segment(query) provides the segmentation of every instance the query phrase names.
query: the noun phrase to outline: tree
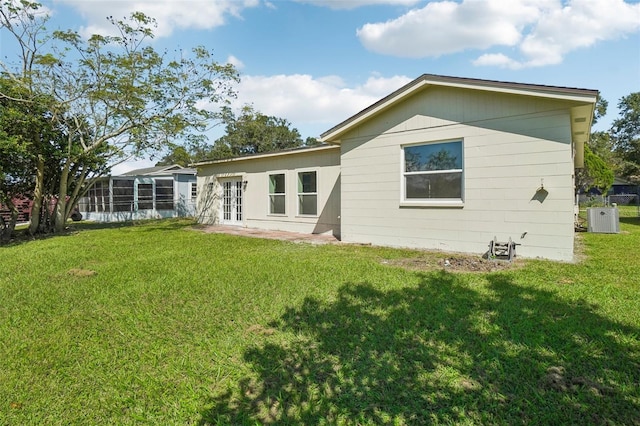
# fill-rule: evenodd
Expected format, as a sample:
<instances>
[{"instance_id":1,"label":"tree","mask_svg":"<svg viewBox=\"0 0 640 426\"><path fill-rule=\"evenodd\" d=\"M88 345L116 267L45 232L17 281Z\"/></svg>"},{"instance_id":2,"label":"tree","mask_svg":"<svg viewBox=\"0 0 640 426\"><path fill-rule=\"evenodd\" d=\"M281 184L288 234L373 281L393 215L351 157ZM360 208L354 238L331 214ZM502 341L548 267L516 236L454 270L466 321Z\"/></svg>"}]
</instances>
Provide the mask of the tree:
<instances>
[{"instance_id":1,"label":"tree","mask_svg":"<svg viewBox=\"0 0 640 426\"><path fill-rule=\"evenodd\" d=\"M611 129L611 136L615 150L622 160L621 169L621 174L630 181L636 182L640 182L640 92L634 92L620 99L618 106L620 110L620 117L613 122Z\"/></svg>"},{"instance_id":2,"label":"tree","mask_svg":"<svg viewBox=\"0 0 640 426\"><path fill-rule=\"evenodd\" d=\"M137 12L122 21L108 17L117 35L110 36L94 35L86 41L75 31L45 31L46 15L37 14L41 5L25 1L3 0L1 4L0 23L2 30L14 36L22 53L19 65L12 68L6 64L0 64L12 79L30 91L21 101L30 102L38 95L48 95L56 101L51 105L51 122L65 134L65 141L58 148L59 169L54 193L56 201L51 229L58 231L62 229L79 198L99 172L106 170L103 166L113 164L129 157L159 150L173 140L187 137L194 132L203 132L221 114L201 106L203 102L213 105L225 104L235 95L233 84L239 80L233 65L221 65L214 61L212 53L203 47L195 47L190 53L177 51L172 58L167 52L159 53L147 43L152 38L155 20ZM45 197L44 155L40 146L34 142L32 149L38 159L34 172L34 209L39 208ZM33 233L40 229L39 216L33 218L30 229ZM40 42L42 33L50 40L46 45Z\"/></svg>"},{"instance_id":3,"label":"tree","mask_svg":"<svg viewBox=\"0 0 640 426\"><path fill-rule=\"evenodd\" d=\"M193 163L211 158L211 153L212 147L207 143L207 139L205 135L192 135L182 144L168 144L168 152L156 164L156 166L160 166L176 164L186 167Z\"/></svg>"},{"instance_id":4,"label":"tree","mask_svg":"<svg viewBox=\"0 0 640 426\"><path fill-rule=\"evenodd\" d=\"M0 219L0 241L7 241L14 231L19 211L14 203L15 199L22 199L33 191L34 179L34 170L37 166L37 159L33 147L34 143L41 147L49 147L52 141L61 140L64 135L51 125L49 107L51 99L44 97L38 98L32 97L28 103L20 100L29 95L26 89L12 80L0 75L0 92L5 95L0 97L0 203L11 211L11 217L8 223ZM48 149L42 151L47 153L49 159L54 158L53 150Z\"/></svg>"},{"instance_id":5,"label":"tree","mask_svg":"<svg viewBox=\"0 0 640 426\"><path fill-rule=\"evenodd\" d=\"M177 145L170 148L170 152L166 155L158 162L157 161L156 166L167 166L175 164L185 167L192 163L192 157L185 146Z\"/></svg>"},{"instance_id":6,"label":"tree","mask_svg":"<svg viewBox=\"0 0 640 426\"><path fill-rule=\"evenodd\" d=\"M614 149L614 144L609 132L605 131L598 131L592 133L587 144L593 154L599 156L616 174L621 167L621 161Z\"/></svg>"},{"instance_id":7,"label":"tree","mask_svg":"<svg viewBox=\"0 0 640 426\"><path fill-rule=\"evenodd\" d=\"M584 168L577 171L576 176L576 187L586 192L593 188L597 189L601 194L606 195L614 181L614 173L607 163L598 156L592 152L589 146L585 146L584 161Z\"/></svg>"},{"instance_id":8,"label":"tree","mask_svg":"<svg viewBox=\"0 0 640 426\"><path fill-rule=\"evenodd\" d=\"M241 115L237 118L230 108L223 108L222 119L226 126L226 134L215 141L213 146L209 145L201 138L193 138L183 145L172 145L167 153L156 165L163 165L178 164L184 166L201 161L220 159L253 154L277 151L304 146L313 146L321 143L315 138L309 137L303 142L297 129L291 128L291 124L285 119L272 116L268 116L256 111L250 105L245 105L241 111Z\"/></svg>"},{"instance_id":9,"label":"tree","mask_svg":"<svg viewBox=\"0 0 640 426\"><path fill-rule=\"evenodd\" d=\"M254 154L278 151L305 146L298 130L290 127L288 120L272 116L267 116L254 110L252 106L246 105L242 108L240 116L236 116L229 107L223 108L223 120L227 133L216 141L210 153L212 159L219 159ZM307 139L308 143L316 139Z\"/></svg>"},{"instance_id":10,"label":"tree","mask_svg":"<svg viewBox=\"0 0 640 426\"><path fill-rule=\"evenodd\" d=\"M29 178L29 176L24 174L24 170L29 169L31 160L27 148L21 139L15 136L10 136L3 130L8 117L6 109L0 105L0 206L2 206L10 211L10 218L7 223L1 215L0 218L0 242L8 241L15 228L19 213L15 200L30 190L32 183Z\"/></svg>"},{"instance_id":11,"label":"tree","mask_svg":"<svg viewBox=\"0 0 640 426\"><path fill-rule=\"evenodd\" d=\"M598 189L605 196L613 183L616 168L618 161L612 149L612 144L610 136L608 132L593 132L590 136L589 140L584 148L584 167L575 170L575 186L577 191L589 192L592 188ZM608 102L598 95L596 102L592 123L595 124L600 118L606 114Z\"/></svg>"}]
</instances>

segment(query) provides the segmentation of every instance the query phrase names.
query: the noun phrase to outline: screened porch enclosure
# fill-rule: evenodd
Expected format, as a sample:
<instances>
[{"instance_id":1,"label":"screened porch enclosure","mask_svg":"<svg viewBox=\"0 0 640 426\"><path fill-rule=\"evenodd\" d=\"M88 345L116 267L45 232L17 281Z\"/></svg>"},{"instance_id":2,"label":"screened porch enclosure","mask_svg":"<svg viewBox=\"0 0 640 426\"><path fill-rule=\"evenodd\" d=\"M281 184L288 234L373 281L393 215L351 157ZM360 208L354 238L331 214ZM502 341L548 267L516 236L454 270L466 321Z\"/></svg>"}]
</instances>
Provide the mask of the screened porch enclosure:
<instances>
[{"instance_id":1,"label":"screened porch enclosure","mask_svg":"<svg viewBox=\"0 0 640 426\"><path fill-rule=\"evenodd\" d=\"M170 179L147 179L139 181L135 179L113 179L109 181L97 181L90 189L80 203L80 211L113 213L124 212L137 212L143 210L173 210L175 205L174 194L174 181Z\"/></svg>"},{"instance_id":2,"label":"screened porch enclosure","mask_svg":"<svg viewBox=\"0 0 640 426\"><path fill-rule=\"evenodd\" d=\"M196 213L197 187L196 182L195 169L185 168L179 165L157 166L134 170L118 175L106 176L95 181L78 204L79 209L85 219L100 222L125 221L133 220L178 217L195 217Z\"/></svg>"}]
</instances>

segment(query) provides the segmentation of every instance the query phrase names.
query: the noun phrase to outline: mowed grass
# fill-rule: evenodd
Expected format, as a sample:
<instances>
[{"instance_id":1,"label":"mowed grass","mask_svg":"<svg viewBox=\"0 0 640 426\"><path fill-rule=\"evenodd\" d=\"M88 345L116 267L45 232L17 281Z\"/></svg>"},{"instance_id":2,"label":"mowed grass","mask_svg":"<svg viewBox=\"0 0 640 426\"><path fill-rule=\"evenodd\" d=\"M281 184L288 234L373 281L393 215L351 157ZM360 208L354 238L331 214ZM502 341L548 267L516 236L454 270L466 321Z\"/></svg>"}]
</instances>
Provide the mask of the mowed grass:
<instances>
[{"instance_id":1,"label":"mowed grass","mask_svg":"<svg viewBox=\"0 0 640 426\"><path fill-rule=\"evenodd\" d=\"M104 227L80 223L70 234L0 248L0 425L40 424L337 424L354 425L395 424L640 424L640 219L623 217L621 234L580 234L578 240L585 259L575 264L529 260L507 271L488 273L452 273L440 268L408 270L393 265L396 259L441 259L445 254L347 245L321 246L202 233L186 221L164 221Z\"/></svg>"}]
</instances>

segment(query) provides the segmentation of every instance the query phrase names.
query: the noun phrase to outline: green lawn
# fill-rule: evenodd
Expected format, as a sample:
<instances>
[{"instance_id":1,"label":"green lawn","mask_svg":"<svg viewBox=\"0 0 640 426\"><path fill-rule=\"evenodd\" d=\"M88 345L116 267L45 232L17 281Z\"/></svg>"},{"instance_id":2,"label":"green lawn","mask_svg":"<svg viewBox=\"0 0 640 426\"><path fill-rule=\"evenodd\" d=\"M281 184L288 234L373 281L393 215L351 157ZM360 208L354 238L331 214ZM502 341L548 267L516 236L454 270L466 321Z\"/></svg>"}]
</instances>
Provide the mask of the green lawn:
<instances>
[{"instance_id":1,"label":"green lawn","mask_svg":"<svg viewBox=\"0 0 640 426\"><path fill-rule=\"evenodd\" d=\"M412 265L434 264L443 254L347 245L320 246L201 233L185 221L166 221L104 227L79 223L70 234L0 247L0 425L137 424L461 424L626 424L640 424L640 219L623 216L620 234L579 234L584 260L577 264L519 260L517 267L493 273L450 273L438 266L414 271L395 266L400 259L414 258Z\"/></svg>"}]
</instances>

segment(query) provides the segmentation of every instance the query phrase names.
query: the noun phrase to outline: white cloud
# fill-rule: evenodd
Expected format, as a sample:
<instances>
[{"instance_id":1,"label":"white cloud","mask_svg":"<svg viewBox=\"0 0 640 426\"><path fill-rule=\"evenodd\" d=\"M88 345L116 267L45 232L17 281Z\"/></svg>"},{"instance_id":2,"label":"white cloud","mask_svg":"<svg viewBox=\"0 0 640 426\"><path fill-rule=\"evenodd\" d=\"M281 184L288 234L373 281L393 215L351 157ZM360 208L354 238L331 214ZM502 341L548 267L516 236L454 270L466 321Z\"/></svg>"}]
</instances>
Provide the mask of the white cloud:
<instances>
[{"instance_id":1,"label":"white cloud","mask_svg":"<svg viewBox=\"0 0 640 426\"><path fill-rule=\"evenodd\" d=\"M412 80L404 76L395 76L388 78L372 76L362 85L350 87L338 76L328 76L317 78L304 74L257 76L243 76L238 89L238 97L234 106L239 107L245 104L250 104L261 113L286 119L301 132L303 136L317 136L324 131L377 101Z\"/></svg>"},{"instance_id":2,"label":"white cloud","mask_svg":"<svg viewBox=\"0 0 640 426\"><path fill-rule=\"evenodd\" d=\"M589 47L600 41L615 39L640 30L640 4L628 4L621 0L576 0L569 2L566 6L545 10L534 28L525 38L520 46L520 50L526 59L524 66L538 66L558 64L568 52L576 49Z\"/></svg>"},{"instance_id":3,"label":"white cloud","mask_svg":"<svg viewBox=\"0 0 640 426\"><path fill-rule=\"evenodd\" d=\"M333 9L337 9L348 10L366 6L377 5L392 5L409 6L417 3L421 0L294 0L300 3L312 4L317 6L326 7Z\"/></svg>"},{"instance_id":4,"label":"white cloud","mask_svg":"<svg viewBox=\"0 0 640 426\"><path fill-rule=\"evenodd\" d=\"M227 59L226 63L233 65L236 69L236 70L240 70L244 68L245 65L244 64L241 60L236 57L232 55L230 55Z\"/></svg>"},{"instance_id":5,"label":"white cloud","mask_svg":"<svg viewBox=\"0 0 640 426\"><path fill-rule=\"evenodd\" d=\"M467 0L461 3L450 1L431 2L421 9L415 9L396 19L381 23L370 23L357 30L357 35L366 48L375 52L405 57L415 57L438 56L458 52L467 49L485 49L495 45L513 46L520 42L523 28L537 16L539 10L530 4L534 1L519 1L507 2L500 0L490 0L483 2Z\"/></svg>"},{"instance_id":6,"label":"white cloud","mask_svg":"<svg viewBox=\"0 0 640 426\"><path fill-rule=\"evenodd\" d=\"M369 23L357 30L357 35L364 46L373 52L402 57L434 57L474 49L478 50L514 48L520 52L521 59L510 58L503 53L485 53L474 61L475 65L515 68L550 65L560 63L566 54L573 50L588 47L599 41L615 39L640 30L640 4L630 4L620 0L569 0L564 3L560 0L463 0L462 2L448 1L434 1L419 9L415 9L398 18L380 23Z\"/></svg>"},{"instance_id":7,"label":"white cloud","mask_svg":"<svg viewBox=\"0 0 640 426\"><path fill-rule=\"evenodd\" d=\"M504 68L518 69L524 67L521 63L510 58L503 54L500 53L496 54L484 54L480 56L480 57L473 61L473 64L477 66L495 66Z\"/></svg>"},{"instance_id":8,"label":"white cloud","mask_svg":"<svg viewBox=\"0 0 640 426\"><path fill-rule=\"evenodd\" d=\"M259 0L219 0L215 1L197 0L148 0L126 1L100 0L59 0L76 9L88 22L87 26L81 28L80 33L86 36L97 33L102 34L109 34L113 29L105 18L109 16L119 19L127 17L134 11L140 11L157 20L158 28L154 31L155 37L169 37L176 28L205 29L212 28L223 25L227 16L240 17L241 10L259 5Z\"/></svg>"}]
</instances>

